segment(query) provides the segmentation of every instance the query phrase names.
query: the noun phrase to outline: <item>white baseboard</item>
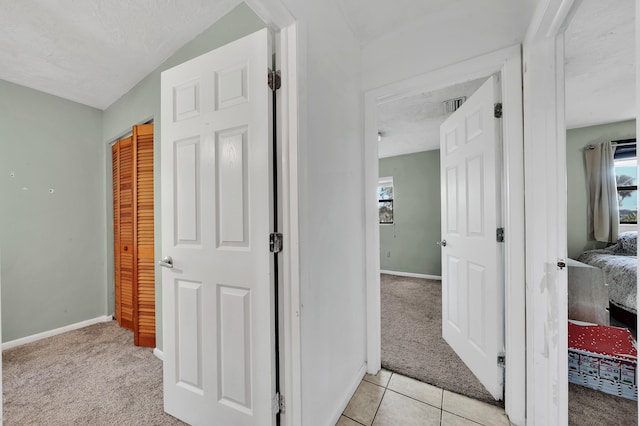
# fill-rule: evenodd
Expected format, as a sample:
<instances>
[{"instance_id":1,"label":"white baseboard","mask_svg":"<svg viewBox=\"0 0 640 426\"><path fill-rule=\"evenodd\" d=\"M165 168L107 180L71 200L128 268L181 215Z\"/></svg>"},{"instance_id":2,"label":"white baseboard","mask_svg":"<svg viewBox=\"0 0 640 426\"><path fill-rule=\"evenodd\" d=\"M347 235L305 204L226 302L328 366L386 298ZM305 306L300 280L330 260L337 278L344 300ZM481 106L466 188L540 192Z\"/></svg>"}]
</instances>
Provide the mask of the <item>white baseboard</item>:
<instances>
[{"instance_id":1,"label":"white baseboard","mask_svg":"<svg viewBox=\"0 0 640 426\"><path fill-rule=\"evenodd\" d=\"M13 348L25 344L37 341L42 339L85 327L91 325L103 322L107 322L113 320L113 317L109 315L99 317L95 318L47 331L6 342L2 344L2 350Z\"/></svg>"},{"instance_id":2,"label":"white baseboard","mask_svg":"<svg viewBox=\"0 0 640 426\"><path fill-rule=\"evenodd\" d=\"M154 348L153 353L156 357L162 361L164 361L164 355L162 351L157 348Z\"/></svg>"},{"instance_id":3,"label":"white baseboard","mask_svg":"<svg viewBox=\"0 0 640 426\"><path fill-rule=\"evenodd\" d=\"M356 375L355 379L349 388L347 393L344 397L338 411L331 420L330 424L337 424L339 420L351 399L355 393L367 370L367 365L365 362Z\"/></svg>"},{"instance_id":4,"label":"white baseboard","mask_svg":"<svg viewBox=\"0 0 640 426\"><path fill-rule=\"evenodd\" d=\"M404 272L384 270L380 270L380 273L385 274L397 276L416 278L421 278L435 280L442 280L442 277L440 276L431 275L415 273Z\"/></svg>"}]
</instances>

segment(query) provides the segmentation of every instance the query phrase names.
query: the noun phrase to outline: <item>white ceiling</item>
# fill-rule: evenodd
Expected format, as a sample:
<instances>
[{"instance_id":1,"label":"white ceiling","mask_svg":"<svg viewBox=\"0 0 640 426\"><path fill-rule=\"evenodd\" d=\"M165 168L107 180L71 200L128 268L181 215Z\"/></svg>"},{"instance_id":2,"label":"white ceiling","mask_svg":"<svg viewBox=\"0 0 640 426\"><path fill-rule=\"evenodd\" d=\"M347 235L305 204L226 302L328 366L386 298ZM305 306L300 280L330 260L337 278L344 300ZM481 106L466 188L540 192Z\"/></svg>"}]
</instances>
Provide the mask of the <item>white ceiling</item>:
<instances>
[{"instance_id":1,"label":"white ceiling","mask_svg":"<svg viewBox=\"0 0 640 426\"><path fill-rule=\"evenodd\" d=\"M380 0L376 1L370 0L336 0L336 1L353 33L362 45L366 44L411 22L418 20L426 15L437 13L457 2L470 0Z\"/></svg>"},{"instance_id":2,"label":"white ceiling","mask_svg":"<svg viewBox=\"0 0 640 426\"><path fill-rule=\"evenodd\" d=\"M194 38L237 4L240 0L143 0L114 2L103 0L5 0L0 3L0 78L101 109L109 106L188 41ZM567 119L569 128L633 118L635 109L634 89L634 0L584 0L566 35ZM358 40L364 45L424 16L441 12L453 4L471 0L335 0ZM395 139L406 141L410 133L416 133L415 111L429 107L410 106L411 101L406 99L406 105L398 101L398 107L410 110L407 120L413 126ZM387 137L391 139L394 124L388 124ZM399 120L397 112L388 111L390 119Z\"/></svg>"},{"instance_id":3,"label":"white ceiling","mask_svg":"<svg viewBox=\"0 0 640 426\"><path fill-rule=\"evenodd\" d=\"M583 0L565 35L566 81L566 119L568 128L573 128L625 120L635 117L635 63L634 0Z\"/></svg>"},{"instance_id":4,"label":"white ceiling","mask_svg":"<svg viewBox=\"0 0 640 426\"><path fill-rule=\"evenodd\" d=\"M440 126L452 113L445 113L443 101L464 96L469 97L477 90L486 79L479 79L432 92L419 94L383 103L378 106L378 124L381 134L379 145L379 157L383 158L423 151L439 149Z\"/></svg>"},{"instance_id":5,"label":"white ceiling","mask_svg":"<svg viewBox=\"0 0 640 426\"><path fill-rule=\"evenodd\" d=\"M565 35L565 59L566 123L568 129L633 119L636 113L635 90L634 0L583 0ZM464 95L470 96L479 86L480 80L464 86L457 86L443 91L420 95L379 105L379 128L384 135L379 143L379 156L382 158L439 148L439 126L447 116L442 114L442 100Z\"/></svg>"},{"instance_id":6,"label":"white ceiling","mask_svg":"<svg viewBox=\"0 0 640 426\"><path fill-rule=\"evenodd\" d=\"M239 0L146 0L124 1L88 0L3 0L0 4L0 79L32 88L104 110L185 44L203 31L241 1ZM447 0L336 0L354 33L363 44L421 16L438 11L453 1Z\"/></svg>"},{"instance_id":7,"label":"white ceiling","mask_svg":"<svg viewBox=\"0 0 640 426\"><path fill-rule=\"evenodd\" d=\"M130 89L188 41L194 38L237 4L238 0L191 0L187 1L153 0L120 1L90 0L5 0L0 3L0 79L22 85L101 109L107 107Z\"/></svg>"}]
</instances>

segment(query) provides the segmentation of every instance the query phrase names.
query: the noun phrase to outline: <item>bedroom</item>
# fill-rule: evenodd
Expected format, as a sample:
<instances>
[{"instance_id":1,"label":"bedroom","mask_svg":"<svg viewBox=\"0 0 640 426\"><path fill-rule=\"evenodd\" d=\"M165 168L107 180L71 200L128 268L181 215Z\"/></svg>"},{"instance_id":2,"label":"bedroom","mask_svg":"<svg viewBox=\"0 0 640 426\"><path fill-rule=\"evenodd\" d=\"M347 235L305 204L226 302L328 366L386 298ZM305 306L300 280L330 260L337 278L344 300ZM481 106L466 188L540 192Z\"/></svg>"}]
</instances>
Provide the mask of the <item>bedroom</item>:
<instances>
[{"instance_id":1,"label":"bedroom","mask_svg":"<svg viewBox=\"0 0 640 426\"><path fill-rule=\"evenodd\" d=\"M637 424L637 389L633 373L626 377L625 368L635 368L635 351L633 337L637 338L637 183L638 171L636 150L635 89L635 66L633 58L633 1L626 1L608 5L590 0L583 2L566 34L566 89L567 239L569 346L569 424L578 424L577 417L586 415L594 421L606 424L616 418L616 424ZM593 355L600 370L588 371L584 360ZM581 56L591 59L587 68L574 59ZM615 345L615 356L609 356L607 345ZM632 363L627 364L623 354L632 354ZM612 362L611 369L603 366Z\"/></svg>"}]
</instances>

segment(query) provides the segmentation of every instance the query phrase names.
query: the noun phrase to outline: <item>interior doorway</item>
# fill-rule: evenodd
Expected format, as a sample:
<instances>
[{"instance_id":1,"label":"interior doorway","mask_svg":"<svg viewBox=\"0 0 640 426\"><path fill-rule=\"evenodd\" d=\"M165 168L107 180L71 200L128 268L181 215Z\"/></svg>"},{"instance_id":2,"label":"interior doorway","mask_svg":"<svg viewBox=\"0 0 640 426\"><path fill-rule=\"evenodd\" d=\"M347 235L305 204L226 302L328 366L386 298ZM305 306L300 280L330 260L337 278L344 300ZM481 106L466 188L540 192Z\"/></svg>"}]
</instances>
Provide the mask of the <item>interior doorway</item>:
<instances>
[{"instance_id":1,"label":"interior doorway","mask_svg":"<svg viewBox=\"0 0 640 426\"><path fill-rule=\"evenodd\" d=\"M501 160L504 164L504 181L509 183L510 190L504 201L504 220L510 230L505 240L505 282L524 282L524 220L522 154L522 103L520 46L515 46L416 77L367 92L365 96L365 147L366 221L367 239L366 256L367 270L368 372L373 375L380 369L381 363L381 294L380 271L385 269L381 268L380 231L377 191L379 180L378 133L380 129L377 105L418 94L431 92L478 79L496 73L501 73L501 84L505 115L503 119L505 145ZM511 360L505 379L505 410L514 422L524 423L525 386L524 303L524 286L507 286L504 294L506 323L505 338L505 351Z\"/></svg>"},{"instance_id":2,"label":"interior doorway","mask_svg":"<svg viewBox=\"0 0 640 426\"><path fill-rule=\"evenodd\" d=\"M442 318L441 253L444 248L436 244L442 240L441 229L440 127L488 78L484 77L437 90L384 101L378 104L379 146L379 170L380 178L377 195L379 208L380 233L381 301L381 352L383 368L409 376L438 387L490 403L499 404L482 385L442 336Z\"/></svg>"},{"instance_id":3,"label":"interior doorway","mask_svg":"<svg viewBox=\"0 0 640 426\"><path fill-rule=\"evenodd\" d=\"M586 0L581 2L564 35L567 193L568 318L570 323L568 335L569 357L568 416L569 424L584 424L585 420L598 423L637 424L638 408L634 398L637 393L634 374L629 375L624 357L609 354L600 343L587 348L579 343L584 333L595 333L594 341L603 342L608 341L621 347L616 353L622 355L626 346L633 347L633 339L637 337L637 185L635 59L635 13L633 0L605 1ZM595 212L602 211L593 191L611 194L607 202L612 208L602 221ZM594 355L596 369L586 370L588 353ZM611 179L601 179L599 170L609 170ZM598 181L607 182L600 190Z\"/></svg>"}]
</instances>

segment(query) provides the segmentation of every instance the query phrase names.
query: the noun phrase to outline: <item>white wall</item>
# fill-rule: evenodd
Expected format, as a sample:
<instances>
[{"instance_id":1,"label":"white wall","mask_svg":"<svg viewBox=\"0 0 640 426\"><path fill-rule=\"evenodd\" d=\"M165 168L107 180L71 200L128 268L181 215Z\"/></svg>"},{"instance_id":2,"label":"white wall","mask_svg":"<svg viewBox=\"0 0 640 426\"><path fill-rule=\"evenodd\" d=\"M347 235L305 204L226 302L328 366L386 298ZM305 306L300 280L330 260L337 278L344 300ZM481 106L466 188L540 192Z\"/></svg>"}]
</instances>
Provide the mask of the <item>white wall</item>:
<instances>
[{"instance_id":1,"label":"white wall","mask_svg":"<svg viewBox=\"0 0 640 426\"><path fill-rule=\"evenodd\" d=\"M365 91L408 78L493 51L520 43L525 33L530 0L526 3L510 0L463 0L454 2L447 8L435 14L428 16L363 46L362 51L362 84Z\"/></svg>"},{"instance_id":2,"label":"white wall","mask_svg":"<svg viewBox=\"0 0 640 426\"><path fill-rule=\"evenodd\" d=\"M301 33L300 41L307 56L299 61L301 85L301 133L299 137L300 201L300 269L301 273L302 405L303 424L307 426L332 424L348 399L365 361L366 328L365 321L364 240L363 205L362 117L359 44L349 30L341 14L332 2L285 0L286 5L299 22Z\"/></svg>"}]
</instances>

